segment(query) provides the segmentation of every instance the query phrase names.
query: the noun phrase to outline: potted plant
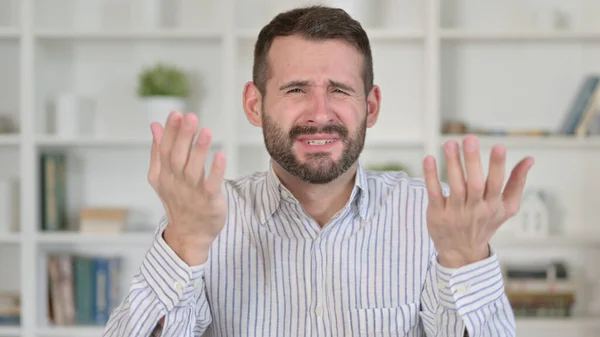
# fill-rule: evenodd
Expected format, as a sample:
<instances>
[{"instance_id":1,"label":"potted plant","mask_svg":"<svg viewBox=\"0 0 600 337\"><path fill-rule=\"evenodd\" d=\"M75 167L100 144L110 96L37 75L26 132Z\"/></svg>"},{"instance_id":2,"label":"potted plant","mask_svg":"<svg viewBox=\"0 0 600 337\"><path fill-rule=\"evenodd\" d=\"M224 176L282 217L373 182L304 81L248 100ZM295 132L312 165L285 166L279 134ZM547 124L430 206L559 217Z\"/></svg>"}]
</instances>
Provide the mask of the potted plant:
<instances>
[{"instance_id":1,"label":"potted plant","mask_svg":"<svg viewBox=\"0 0 600 337\"><path fill-rule=\"evenodd\" d=\"M170 112L176 110L183 112L185 111L185 101L190 93L189 83L186 74L180 69L175 66L159 63L142 71L139 77L138 95L142 98L149 123L156 122L165 123Z\"/></svg>"}]
</instances>

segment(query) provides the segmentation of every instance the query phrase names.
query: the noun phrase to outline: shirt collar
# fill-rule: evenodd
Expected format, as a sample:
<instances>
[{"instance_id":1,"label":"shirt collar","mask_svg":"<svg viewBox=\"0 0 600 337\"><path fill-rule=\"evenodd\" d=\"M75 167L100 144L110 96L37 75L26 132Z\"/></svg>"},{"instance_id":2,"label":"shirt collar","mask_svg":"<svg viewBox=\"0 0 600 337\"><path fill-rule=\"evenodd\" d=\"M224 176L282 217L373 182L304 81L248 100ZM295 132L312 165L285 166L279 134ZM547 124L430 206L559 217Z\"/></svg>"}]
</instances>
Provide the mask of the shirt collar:
<instances>
[{"instance_id":1,"label":"shirt collar","mask_svg":"<svg viewBox=\"0 0 600 337\"><path fill-rule=\"evenodd\" d=\"M264 193L256 198L256 202L255 207L261 224L265 223L273 214L278 208L282 199L296 201L292 194L281 182L270 164L266 174ZM369 195L367 177L363 166L359 161L356 175L355 184L350 197L350 201L349 206L355 203L359 214L364 221L369 220Z\"/></svg>"}]
</instances>

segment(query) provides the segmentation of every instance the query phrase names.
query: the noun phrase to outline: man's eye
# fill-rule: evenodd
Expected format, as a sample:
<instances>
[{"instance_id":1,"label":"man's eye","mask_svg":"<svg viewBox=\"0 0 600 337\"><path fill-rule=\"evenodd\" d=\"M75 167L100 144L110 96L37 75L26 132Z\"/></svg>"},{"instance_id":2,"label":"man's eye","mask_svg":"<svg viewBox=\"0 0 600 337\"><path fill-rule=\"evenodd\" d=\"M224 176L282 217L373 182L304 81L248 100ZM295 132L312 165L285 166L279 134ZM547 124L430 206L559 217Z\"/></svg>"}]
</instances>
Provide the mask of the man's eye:
<instances>
[{"instance_id":1,"label":"man's eye","mask_svg":"<svg viewBox=\"0 0 600 337\"><path fill-rule=\"evenodd\" d=\"M298 88L293 88L295 89L288 90L287 93L298 93L302 92L302 90Z\"/></svg>"}]
</instances>

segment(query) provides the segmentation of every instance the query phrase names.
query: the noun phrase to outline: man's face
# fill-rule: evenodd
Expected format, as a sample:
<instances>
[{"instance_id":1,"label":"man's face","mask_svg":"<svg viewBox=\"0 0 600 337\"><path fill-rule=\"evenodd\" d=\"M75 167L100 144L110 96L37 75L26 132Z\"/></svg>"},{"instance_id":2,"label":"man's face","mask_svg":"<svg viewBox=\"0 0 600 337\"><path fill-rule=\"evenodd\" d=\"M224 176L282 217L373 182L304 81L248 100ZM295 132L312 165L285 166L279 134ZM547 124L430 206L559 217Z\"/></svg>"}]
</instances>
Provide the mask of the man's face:
<instances>
[{"instance_id":1,"label":"man's face","mask_svg":"<svg viewBox=\"0 0 600 337\"><path fill-rule=\"evenodd\" d=\"M367 128L374 124L378 110L379 96L377 87L369 96L369 100L365 95L362 76L363 62L362 54L348 44L339 40L309 41L297 36L290 36L276 39L272 45L269 55L270 77L267 83L266 94L262 99L260 120L267 149L272 158L287 171L306 182L321 184L334 180L356 162L363 148Z\"/></svg>"}]
</instances>

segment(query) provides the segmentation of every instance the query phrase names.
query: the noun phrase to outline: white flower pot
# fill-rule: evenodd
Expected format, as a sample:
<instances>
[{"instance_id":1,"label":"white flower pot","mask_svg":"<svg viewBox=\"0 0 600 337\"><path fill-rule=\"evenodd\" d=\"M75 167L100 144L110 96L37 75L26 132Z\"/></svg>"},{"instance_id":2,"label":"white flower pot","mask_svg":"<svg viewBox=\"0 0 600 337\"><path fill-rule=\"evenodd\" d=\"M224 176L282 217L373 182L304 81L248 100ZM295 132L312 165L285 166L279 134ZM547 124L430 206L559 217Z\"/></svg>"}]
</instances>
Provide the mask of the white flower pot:
<instances>
[{"instance_id":1,"label":"white flower pot","mask_svg":"<svg viewBox=\"0 0 600 337\"><path fill-rule=\"evenodd\" d=\"M95 111L95 102L90 98L85 97L73 92L65 92L57 95L55 101L54 109L49 112L48 130L58 136L63 137L91 136L96 133L96 127L97 123Z\"/></svg>"},{"instance_id":2,"label":"white flower pot","mask_svg":"<svg viewBox=\"0 0 600 337\"><path fill-rule=\"evenodd\" d=\"M149 126L152 122L157 122L163 125L165 125L167 119L170 113L174 111L179 111L185 114L185 101L183 98L175 97L168 97L159 96L155 97L145 97L143 100L145 106L145 110L147 117Z\"/></svg>"},{"instance_id":3,"label":"white flower pot","mask_svg":"<svg viewBox=\"0 0 600 337\"><path fill-rule=\"evenodd\" d=\"M141 7L142 19L142 29L153 30L160 29L162 26L162 16L163 10L161 0L151 0L147 1L145 0L140 2Z\"/></svg>"}]
</instances>

